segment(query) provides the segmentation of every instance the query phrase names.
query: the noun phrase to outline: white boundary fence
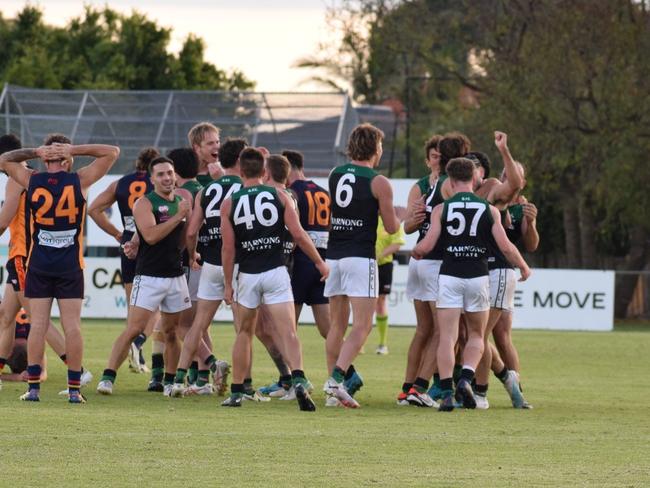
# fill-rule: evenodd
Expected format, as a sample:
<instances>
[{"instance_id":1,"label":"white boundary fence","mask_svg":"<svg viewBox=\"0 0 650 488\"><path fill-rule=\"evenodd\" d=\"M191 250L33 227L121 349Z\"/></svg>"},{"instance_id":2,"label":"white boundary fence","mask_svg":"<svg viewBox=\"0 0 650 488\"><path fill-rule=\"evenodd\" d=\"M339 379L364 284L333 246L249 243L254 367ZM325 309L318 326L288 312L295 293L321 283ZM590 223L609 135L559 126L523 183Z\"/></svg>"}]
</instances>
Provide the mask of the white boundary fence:
<instances>
[{"instance_id":1,"label":"white boundary fence","mask_svg":"<svg viewBox=\"0 0 650 488\"><path fill-rule=\"evenodd\" d=\"M514 328L526 328L582 330L609 330L613 329L614 303L614 271L535 269L531 279L524 283L519 283L515 297ZM83 318L125 318L127 309L119 269L120 263L118 258L86 258L86 296L83 309ZM395 265L393 290L389 298L391 324L411 326L415 324L415 316L412 304L406 297L407 266ZM87 219L88 233L86 243L90 246L117 246L116 241L100 230L91 219ZM395 204L405 206L409 191L415 180L393 180ZM90 202L113 181L120 176L108 175L92 187L87 198ZM222 306L216 316L216 320L231 320L231 312ZM121 227L117 206L113 205L110 219L117 227ZM314 323L309 307L304 307L301 323ZM409 235L404 249L410 249L415 245L416 234ZM0 175L0 195L4 196L6 177ZM6 281L5 262L0 270L2 279ZM7 244L7 231L0 239L0 245ZM317 178L318 183L325 186L325 179Z\"/></svg>"},{"instance_id":2,"label":"white boundary fence","mask_svg":"<svg viewBox=\"0 0 650 488\"><path fill-rule=\"evenodd\" d=\"M613 330L614 280L614 271L607 271L535 269L531 278L526 282L518 284L515 299L514 327L524 329L585 330L603 331ZM85 296L82 312L83 318L126 318L127 306L121 279L119 258L86 258L85 283ZM415 315L412 304L406 297L406 282L408 265L395 265L393 289L388 301L391 325L415 326ZM220 321L232 321L231 311L222 305L215 318ZM314 323L310 307L304 307L300 323ZM6 271L3 265L0 269L0 277L6 282ZM52 316L59 316L56 306Z\"/></svg>"}]
</instances>

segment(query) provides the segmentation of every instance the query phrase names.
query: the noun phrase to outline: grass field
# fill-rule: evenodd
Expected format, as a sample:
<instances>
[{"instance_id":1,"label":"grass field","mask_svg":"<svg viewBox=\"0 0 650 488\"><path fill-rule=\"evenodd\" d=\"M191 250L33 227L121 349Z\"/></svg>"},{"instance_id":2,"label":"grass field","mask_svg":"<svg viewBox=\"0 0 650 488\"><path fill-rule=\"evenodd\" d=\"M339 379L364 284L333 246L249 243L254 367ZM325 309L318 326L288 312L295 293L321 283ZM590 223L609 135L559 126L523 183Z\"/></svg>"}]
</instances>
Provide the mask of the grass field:
<instances>
[{"instance_id":1,"label":"grass field","mask_svg":"<svg viewBox=\"0 0 650 488\"><path fill-rule=\"evenodd\" d=\"M167 486L426 486L650 486L650 419L649 332L626 329L610 333L515 331L515 340L521 353L526 396L536 409L529 411L513 411L498 380L491 380L490 410L442 412L395 405L395 397L403 379L406 351L414 329L389 329L390 356L373 355L375 335L370 336L367 353L354 362L367 383L357 396L363 407L359 410L325 409L319 387L314 396L319 408L314 414L299 412L294 402L246 403L239 409L221 408L217 397L171 399L145 391L147 378L121 369L112 398L95 394L96 380L87 390L88 404L80 406L68 405L56 392L65 386L65 371L55 355L50 352L50 377L43 387L40 404L25 404L17 400L25 385L5 383L0 395L0 486L59 486L77 484L100 486L148 486L162 482ZM86 365L99 379L111 344L123 325L117 322L86 321ZM318 388L326 378L323 343L314 326L300 329L305 355L305 371ZM276 377L271 362L256 345L254 379L258 387ZM230 326L215 326L212 331L219 355L228 357L234 334Z\"/></svg>"}]
</instances>

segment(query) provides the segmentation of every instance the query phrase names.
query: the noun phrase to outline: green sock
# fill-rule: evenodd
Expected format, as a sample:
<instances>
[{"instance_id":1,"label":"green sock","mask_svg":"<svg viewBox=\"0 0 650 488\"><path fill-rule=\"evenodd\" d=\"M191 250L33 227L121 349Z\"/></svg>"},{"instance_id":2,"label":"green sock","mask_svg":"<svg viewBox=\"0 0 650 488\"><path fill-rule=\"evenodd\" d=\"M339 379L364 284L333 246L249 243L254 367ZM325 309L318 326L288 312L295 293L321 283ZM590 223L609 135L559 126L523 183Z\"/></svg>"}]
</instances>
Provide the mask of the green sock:
<instances>
[{"instance_id":1,"label":"green sock","mask_svg":"<svg viewBox=\"0 0 650 488\"><path fill-rule=\"evenodd\" d=\"M335 366L333 370L331 375L334 380L338 383L342 383L345 379L345 373L342 369L337 366Z\"/></svg>"},{"instance_id":2,"label":"green sock","mask_svg":"<svg viewBox=\"0 0 650 488\"><path fill-rule=\"evenodd\" d=\"M193 361L190 366L188 373L188 382L191 384L195 384L198 377L198 363L197 361Z\"/></svg>"},{"instance_id":3,"label":"green sock","mask_svg":"<svg viewBox=\"0 0 650 488\"><path fill-rule=\"evenodd\" d=\"M386 345L387 334L388 330L388 315L376 315L376 325L379 335L379 345Z\"/></svg>"},{"instance_id":4,"label":"green sock","mask_svg":"<svg viewBox=\"0 0 650 488\"><path fill-rule=\"evenodd\" d=\"M207 370L199 370L198 373L198 377L196 383L197 386L201 387L205 385L209 382L209 375L210 371L206 369Z\"/></svg>"},{"instance_id":5,"label":"green sock","mask_svg":"<svg viewBox=\"0 0 650 488\"><path fill-rule=\"evenodd\" d=\"M176 374L174 382L179 384L183 384L185 382L185 378L187 374L187 370L182 368L178 368Z\"/></svg>"},{"instance_id":6,"label":"green sock","mask_svg":"<svg viewBox=\"0 0 650 488\"><path fill-rule=\"evenodd\" d=\"M162 382L164 373L164 368L160 367L162 368L152 368L152 371L151 380L154 381Z\"/></svg>"}]
</instances>

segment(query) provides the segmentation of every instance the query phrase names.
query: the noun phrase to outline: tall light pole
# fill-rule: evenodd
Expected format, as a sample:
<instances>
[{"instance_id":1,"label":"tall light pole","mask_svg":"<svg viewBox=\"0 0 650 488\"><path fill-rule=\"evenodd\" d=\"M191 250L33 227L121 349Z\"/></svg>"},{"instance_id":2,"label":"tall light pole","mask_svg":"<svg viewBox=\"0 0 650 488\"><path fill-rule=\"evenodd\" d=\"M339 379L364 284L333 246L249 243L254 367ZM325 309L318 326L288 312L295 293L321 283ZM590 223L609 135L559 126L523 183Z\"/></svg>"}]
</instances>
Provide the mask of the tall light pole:
<instances>
[{"instance_id":1,"label":"tall light pole","mask_svg":"<svg viewBox=\"0 0 650 488\"><path fill-rule=\"evenodd\" d=\"M405 96L406 106L406 125L405 136L406 140L405 155L406 177L411 178L411 162L410 139L411 117L411 80L431 80L431 75L422 75L416 76L408 75L405 77L406 85L406 92Z\"/></svg>"}]
</instances>

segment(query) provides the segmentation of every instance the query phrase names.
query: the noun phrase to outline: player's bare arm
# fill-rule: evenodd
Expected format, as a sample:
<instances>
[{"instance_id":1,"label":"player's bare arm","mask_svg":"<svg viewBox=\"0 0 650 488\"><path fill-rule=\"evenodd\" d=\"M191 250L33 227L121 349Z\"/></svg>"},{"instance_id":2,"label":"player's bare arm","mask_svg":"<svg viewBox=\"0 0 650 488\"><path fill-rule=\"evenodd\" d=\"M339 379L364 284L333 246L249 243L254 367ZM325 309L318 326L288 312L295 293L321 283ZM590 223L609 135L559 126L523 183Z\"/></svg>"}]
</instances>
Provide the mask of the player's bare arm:
<instances>
[{"instance_id":1,"label":"player's bare arm","mask_svg":"<svg viewBox=\"0 0 650 488\"><path fill-rule=\"evenodd\" d=\"M20 163L33 159L42 158L47 149L44 145L36 149L32 148L26 148L10 151L0 155L0 170L6 172L6 174L24 188L29 187L29 180L33 171Z\"/></svg>"},{"instance_id":2,"label":"player's bare arm","mask_svg":"<svg viewBox=\"0 0 650 488\"><path fill-rule=\"evenodd\" d=\"M181 200L178 205L178 212L165 222L160 224L156 224L151 203L147 198L141 198L134 204L133 213L137 228L146 242L150 245L158 243L174 230L179 223L188 216L191 209L190 203L185 200Z\"/></svg>"},{"instance_id":3,"label":"player's bare arm","mask_svg":"<svg viewBox=\"0 0 650 488\"><path fill-rule=\"evenodd\" d=\"M230 198L226 198L222 203L220 208L222 217L221 222L222 252L221 253L225 287L224 294L224 299L229 306L233 301L233 295L232 282L234 271L235 249L235 239L233 227L229 217L231 210L232 202Z\"/></svg>"},{"instance_id":4,"label":"player's bare arm","mask_svg":"<svg viewBox=\"0 0 650 488\"><path fill-rule=\"evenodd\" d=\"M405 233L410 234L418 230L425 218L426 210L426 205L424 201L425 195L422 195L419 187L416 183L411 189L408 196L407 205L407 215L404 221L404 229Z\"/></svg>"},{"instance_id":5,"label":"player's bare arm","mask_svg":"<svg viewBox=\"0 0 650 488\"><path fill-rule=\"evenodd\" d=\"M190 266L195 269L199 268L197 262L201 258L200 254L196 252L198 237L199 232L204 222L204 212L200 203L203 193L203 189L196 194L192 213L188 223L186 238L186 244L190 261Z\"/></svg>"},{"instance_id":6,"label":"player's bare arm","mask_svg":"<svg viewBox=\"0 0 650 488\"><path fill-rule=\"evenodd\" d=\"M522 223L522 229L521 227L523 244L526 252L536 252L540 239L536 226L537 208L534 204L527 202L522 204L522 206L524 217Z\"/></svg>"},{"instance_id":7,"label":"player's bare arm","mask_svg":"<svg viewBox=\"0 0 650 488\"><path fill-rule=\"evenodd\" d=\"M5 190L4 204L0 210L0 236L4 233L7 228L16 214L20 203L20 196L23 190L20 184L11 178L7 182Z\"/></svg>"},{"instance_id":8,"label":"player's bare arm","mask_svg":"<svg viewBox=\"0 0 650 488\"><path fill-rule=\"evenodd\" d=\"M64 158L68 158L76 156L87 156L96 158L90 163L77 171L79 177L82 190L85 190L105 175L113 165L117 159L120 153L120 149L116 146L97 144L78 145L60 144L55 143L48 147L58 151L59 157ZM47 156L51 159L57 159L53 156Z\"/></svg>"},{"instance_id":9,"label":"player's bare arm","mask_svg":"<svg viewBox=\"0 0 650 488\"><path fill-rule=\"evenodd\" d=\"M93 220L103 231L112 236L120 243L122 236L122 232L115 227L104 212L116 202L116 196L117 180L111 184L93 200L88 209L88 214Z\"/></svg>"},{"instance_id":10,"label":"player's bare arm","mask_svg":"<svg viewBox=\"0 0 650 488\"><path fill-rule=\"evenodd\" d=\"M292 199L287 195L282 192L278 192L284 206L284 223L292 236L296 244L314 263L321 274L321 281L324 281L329 275L329 268L323 260L306 232L300 224L299 218L297 213L293 207Z\"/></svg>"},{"instance_id":11,"label":"player's bare arm","mask_svg":"<svg viewBox=\"0 0 650 488\"><path fill-rule=\"evenodd\" d=\"M521 275L520 281L524 281L529 277L531 273L530 269L514 244L509 240L501 223L499 212L495 206L490 206L493 222L491 231L496 243L500 250L512 265L520 269Z\"/></svg>"},{"instance_id":12,"label":"player's bare arm","mask_svg":"<svg viewBox=\"0 0 650 488\"><path fill-rule=\"evenodd\" d=\"M379 204L379 213L382 218L386 231L390 234L397 232L400 226L400 222L396 214L393 204L393 192L392 187L388 179L381 175L379 175L372 179L371 188L372 192Z\"/></svg>"},{"instance_id":13,"label":"player's bare arm","mask_svg":"<svg viewBox=\"0 0 650 488\"><path fill-rule=\"evenodd\" d=\"M500 153L503 160L506 178L506 182L500 182L493 187L487 201L494 202L509 202L521 187L523 182L522 176L516 163L512 157L507 142L507 134L499 131L495 131L495 144Z\"/></svg>"}]
</instances>

